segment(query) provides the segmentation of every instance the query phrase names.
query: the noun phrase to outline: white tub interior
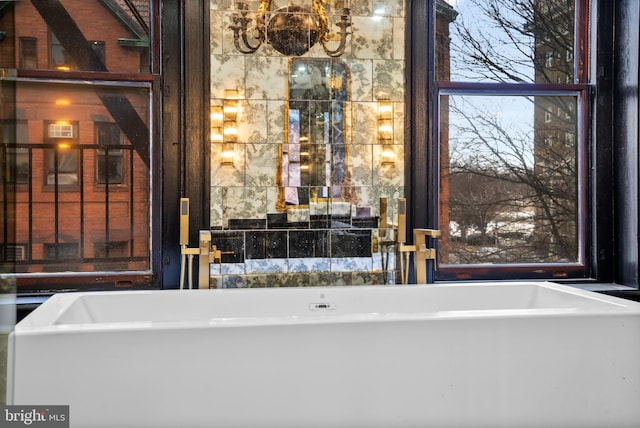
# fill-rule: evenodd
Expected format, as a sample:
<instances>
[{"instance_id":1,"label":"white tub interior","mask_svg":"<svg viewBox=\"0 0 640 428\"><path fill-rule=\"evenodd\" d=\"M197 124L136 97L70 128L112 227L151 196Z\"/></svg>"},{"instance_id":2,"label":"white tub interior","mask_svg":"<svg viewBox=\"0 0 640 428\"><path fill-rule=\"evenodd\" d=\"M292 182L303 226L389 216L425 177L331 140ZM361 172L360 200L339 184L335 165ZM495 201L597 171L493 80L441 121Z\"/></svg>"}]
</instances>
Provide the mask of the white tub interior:
<instances>
[{"instance_id":1,"label":"white tub interior","mask_svg":"<svg viewBox=\"0 0 640 428\"><path fill-rule=\"evenodd\" d=\"M254 289L67 293L55 295L17 325L10 338L7 402L11 404L44 403L70 405L72 428L172 428L179 427L272 428L407 428L432 426L442 428L591 428L640 426L640 307L637 303L551 283L500 282L471 284Z\"/></svg>"},{"instance_id":2,"label":"white tub interior","mask_svg":"<svg viewBox=\"0 0 640 428\"><path fill-rule=\"evenodd\" d=\"M514 282L510 283L460 284L413 286L313 287L278 289L252 289L250 293L243 289L82 293L72 293L55 297L38 313L22 322L21 328L35 328L45 326L82 325L120 323L225 322L271 318L299 320L360 315L368 319L411 315L434 316L459 316L495 313L505 315L505 311L515 314L542 313L560 309L566 311L613 311L621 308L620 300L549 283Z\"/></svg>"}]
</instances>

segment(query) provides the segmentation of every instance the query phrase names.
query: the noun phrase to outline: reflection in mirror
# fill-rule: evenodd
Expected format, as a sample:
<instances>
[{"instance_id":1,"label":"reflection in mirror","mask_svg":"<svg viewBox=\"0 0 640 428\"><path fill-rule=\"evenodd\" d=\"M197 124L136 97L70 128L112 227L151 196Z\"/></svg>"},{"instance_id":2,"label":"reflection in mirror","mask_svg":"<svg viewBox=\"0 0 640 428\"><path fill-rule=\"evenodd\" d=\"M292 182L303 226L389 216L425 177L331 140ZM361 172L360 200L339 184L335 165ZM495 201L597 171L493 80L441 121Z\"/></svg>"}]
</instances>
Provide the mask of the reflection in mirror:
<instances>
[{"instance_id":1,"label":"reflection in mirror","mask_svg":"<svg viewBox=\"0 0 640 428\"><path fill-rule=\"evenodd\" d=\"M280 193L278 203L278 209L283 210L287 207L309 206L313 203L322 202L326 203L330 200L349 201L349 196L342 190L349 184L347 134L350 115L349 72L347 66L341 61L330 59L307 59L297 58L290 61L286 132L281 151L279 178Z\"/></svg>"}]
</instances>

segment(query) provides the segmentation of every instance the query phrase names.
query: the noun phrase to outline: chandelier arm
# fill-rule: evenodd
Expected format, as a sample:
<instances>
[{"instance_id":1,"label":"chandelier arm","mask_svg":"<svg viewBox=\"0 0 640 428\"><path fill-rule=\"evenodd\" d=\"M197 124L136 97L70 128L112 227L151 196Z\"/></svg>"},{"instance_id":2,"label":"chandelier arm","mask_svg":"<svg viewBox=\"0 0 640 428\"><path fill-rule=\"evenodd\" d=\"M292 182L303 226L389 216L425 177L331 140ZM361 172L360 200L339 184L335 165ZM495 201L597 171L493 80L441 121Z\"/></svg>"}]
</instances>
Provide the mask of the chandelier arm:
<instances>
[{"instance_id":1,"label":"chandelier arm","mask_svg":"<svg viewBox=\"0 0 640 428\"><path fill-rule=\"evenodd\" d=\"M234 33L234 45L239 52L246 54L251 54L257 51L264 40L265 17L269 13L271 5L271 0L262 0L256 16L256 28L258 32L257 44L252 46L247 33L248 29L248 25L251 21L251 18L247 18L248 10L247 4L243 1L238 3L238 8L240 12L235 14L233 18L234 24L230 26Z\"/></svg>"},{"instance_id":2,"label":"chandelier arm","mask_svg":"<svg viewBox=\"0 0 640 428\"><path fill-rule=\"evenodd\" d=\"M251 45L245 32L241 33L243 34L238 34L238 38L234 33L234 44L237 50L242 53L246 54L250 54L256 52L259 47L261 46L262 42L258 39L257 45L253 46ZM239 41L242 40L242 43Z\"/></svg>"},{"instance_id":3,"label":"chandelier arm","mask_svg":"<svg viewBox=\"0 0 640 428\"><path fill-rule=\"evenodd\" d=\"M350 12L348 8L344 8L340 21L335 24L340 28L340 42L337 48L333 50L328 47L329 41L328 36L328 32L321 40L325 53L331 57L337 57L341 56L344 52L346 47L346 40L349 33L347 28L351 26L350 18L349 20Z\"/></svg>"},{"instance_id":4,"label":"chandelier arm","mask_svg":"<svg viewBox=\"0 0 640 428\"><path fill-rule=\"evenodd\" d=\"M334 50L329 49L328 45L328 41L327 41L323 39L322 41L322 45L325 52L328 56L333 57L337 57L341 56L344 52L346 47L346 37L341 37L339 46Z\"/></svg>"}]
</instances>

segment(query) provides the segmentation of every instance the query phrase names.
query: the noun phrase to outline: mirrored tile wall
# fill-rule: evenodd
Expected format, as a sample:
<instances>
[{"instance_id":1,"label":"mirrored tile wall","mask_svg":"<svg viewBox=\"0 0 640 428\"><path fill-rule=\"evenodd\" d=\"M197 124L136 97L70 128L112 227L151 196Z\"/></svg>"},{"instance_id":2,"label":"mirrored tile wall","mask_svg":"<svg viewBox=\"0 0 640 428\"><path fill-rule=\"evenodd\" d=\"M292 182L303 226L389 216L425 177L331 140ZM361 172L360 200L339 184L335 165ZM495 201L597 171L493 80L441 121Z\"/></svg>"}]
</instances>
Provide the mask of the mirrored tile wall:
<instances>
[{"instance_id":1,"label":"mirrored tile wall","mask_svg":"<svg viewBox=\"0 0 640 428\"><path fill-rule=\"evenodd\" d=\"M368 274L382 271L381 241L393 239L393 225L397 220L397 199L404 196L404 52L405 22L403 1L350 0L348 4L350 25L343 55L331 58L318 40L307 52L297 56L283 55L266 41L253 53L241 53L235 45L233 28L240 14L240 4L230 0L211 0L211 227L214 244L223 251L222 265L212 267L212 275L269 275L270 281L285 283L293 274L325 272L335 274L359 273L347 280L343 274L338 282L366 283L380 279ZM308 0L292 2L298 9L279 18L295 21L318 20ZM248 41L256 45L256 12L269 2L247 1ZM339 30L335 24L344 13L344 0L325 2L326 17L332 33ZM272 0L266 26L291 2ZM308 45L315 36L307 27L293 28L288 23L284 33L287 37L303 28ZM390 270L396 267L391 253ZM337 46L334 36L328 46Z\"/></svg>"}]
</instances>

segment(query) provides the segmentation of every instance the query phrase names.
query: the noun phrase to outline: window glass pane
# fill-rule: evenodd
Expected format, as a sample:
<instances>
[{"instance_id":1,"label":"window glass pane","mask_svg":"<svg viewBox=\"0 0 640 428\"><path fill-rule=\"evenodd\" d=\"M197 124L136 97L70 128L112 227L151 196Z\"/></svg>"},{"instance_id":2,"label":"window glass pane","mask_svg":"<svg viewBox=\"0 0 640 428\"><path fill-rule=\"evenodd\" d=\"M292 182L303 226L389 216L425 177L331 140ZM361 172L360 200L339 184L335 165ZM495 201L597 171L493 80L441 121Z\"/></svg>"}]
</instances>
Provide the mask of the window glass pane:
<instances>
[{"instance_id":1,"label":"window glass pane","mask_svg":"<svg viewBox=\"0 0 640 428\"><path fill-rule=\"evenodd\" d=\"M3 149L2 156L4 160L5 170L5 179L8 184L24 184L29 182L29 162L28 151L23 148L17 148L15 144L26 143L27 139L27 130L26 121L19 121L5 121L0 123L2 136L2 145Z\"/></svg>"},{"instance_id":2,"label":"window glass pane","mask_svg":"<svg viewBox=\"0 0 640 428\"><path fill-rule=\"evenodd\" d=\"M149 39L150 1L100 0L59 0L61 1L43 2L17 1L3 9L4 19L9 19L13 13L15 36L3 42L16 43L15 50L20 52L18 64L9 64L3 61L3 67L57 70L65 71L70 70L127 73L146 73L150 71ZM36 55L36 46L41 49L42 55Z\"/></svg>"},{"instance_id":3,"label":"window glass pane","mask_svg":"<svg viewBox=\"0 0 640 428\"><path fill-rule=\"evenodd\" d=\"M436 43L438 80L489 82L570 83L574 82L574 58L575 0L451 0L447 3L438 1L436 9L437 31Z\"/></svg>"},{"instance_id":4,"label":"window glass pane","mask_svg":"<svg viewBox=\"0 0 640 428\"><path fill-rule=\"evenodd\" d=\"M577 96L523 96L449 95L440 97L441 191L440 223L443 230L441 245L441 262L445 264L562 263L580 261L578 217L578 158L576 110Z\"/></svg>"},{"instance_id":5,"label":"window glass pane","mask_svg":"<svg viewBox=\"0 0 640 428\"><path fill-rule=\"evenodd\" d=\"M19 47L20 57L19 68L25 68L30 69L37 68L37 39L29 37L19 38Z\"/></svg>"},{"instance_id":6,"label":"window glass pane","mask_svg":"<svg viewBox=\"0 0 640 428\"><path fill-rule=\"evenodd\" d=\"M150 189L149 164L150 142L149 122L150 112L150 84L130 84L126 86L50 83L14 82L16 107L3 110L7 116L2 118L3 133L2 152L4 157L16 164L3 177L0 197L15 207L14 220L5 216L0 238L7 248L21 248L20 256L4 250L5 261L12 261L17 273L116 270L148 270L150 266Z\"/></svg>"},{"instance_id":7,"label":"window glass pane","mask_svg":"<svg viewBox=\"0 0 640 428\"><path fill-rule=\"evenodd\" d=\"M121 137L121 132L119 126L115 123L95 123L96 129L95 128L96 137L96 144L103 148L96 150L96 183L105 184L108 179L108 183L119 184L123 183L124 178L123 173L123 151L119 148Z\"/></svg>"}]
</instances>

